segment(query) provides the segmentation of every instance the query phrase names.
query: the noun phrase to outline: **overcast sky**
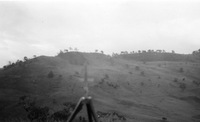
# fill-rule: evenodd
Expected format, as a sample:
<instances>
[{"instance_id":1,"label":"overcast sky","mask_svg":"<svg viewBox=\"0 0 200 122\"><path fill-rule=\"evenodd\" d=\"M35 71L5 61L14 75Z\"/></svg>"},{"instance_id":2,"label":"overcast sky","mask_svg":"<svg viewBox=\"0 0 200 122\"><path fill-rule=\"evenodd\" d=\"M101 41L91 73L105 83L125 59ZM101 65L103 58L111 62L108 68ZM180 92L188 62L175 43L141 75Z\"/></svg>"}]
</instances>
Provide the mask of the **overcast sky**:
<instances>
[{"instance_id":1,"label":"overcast sky","mask_svg":"<svg viewBox=\"0 0 200 122\"><path fill-rule=\"evenodd\" d=\"M182 53L186 54L191 52L200 48L200 1L188 0L189 1L177 0L140 0L136 1L130 0L103 0L94 1L73 0L69 1L58 1L60 2L53 1L49 2L45 1L6 1L0 1L0 67L9 63L7 61L15 61L18 59L23 59L24 56L31 57L34 55L44 55L53 56L57 54L60 49L67 49L70 47L77 48L81 51L94 52L95 49L102 50L107 54L111 54L112 52L131 51L154 49L163 49L170 52L173 50L178 53Z\"/></svg>"}]
</instances>

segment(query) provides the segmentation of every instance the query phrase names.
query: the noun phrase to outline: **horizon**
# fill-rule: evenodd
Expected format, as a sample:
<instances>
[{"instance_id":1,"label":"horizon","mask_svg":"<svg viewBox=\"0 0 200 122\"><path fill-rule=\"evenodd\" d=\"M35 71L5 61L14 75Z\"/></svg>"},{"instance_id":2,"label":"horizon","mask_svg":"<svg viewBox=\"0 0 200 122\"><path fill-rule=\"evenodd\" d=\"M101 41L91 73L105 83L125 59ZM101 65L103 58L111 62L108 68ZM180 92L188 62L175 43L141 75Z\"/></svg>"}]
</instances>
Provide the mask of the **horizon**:
<instances>
[{"instance_id":1,"label":"horizon","mask_svg":"<svg viewBox=\"0 0 200 122\"><path fill-rule=\"evenodd\" d=\"M95 52L96 49L100 51L103 50L105 54L119 53L122 51L126 51L130 52L133 51L153 49L154 50L160 49L170 53L173 49L176 53L183 54L190 54L194 51L200 49L200 36L198 32L200 32L200 1L191 0L193 1L186 0L182 1L178 0L174 1L168 1L164 0L158 1L154 0L142 1L136 0L132 1L128 0L88 1L74 0L76 1L0 1L0 50L1 48L0 57L1 55L0 67L8 64L8 61L14 61L23 59L24 55L31 59L35 55L55 56L60 50L69 49L69 47L76 48L82 52Z\"/></svg>"},{"instance_id":2,"label":"horizon","mask_svg":"<svg viewBox=\"0 0 200 122\"><path fill-rule=\"evenodd\" d=\"M9 62L11 63L15 63L18 61L16 60L23 61L24 61L24 57L27 57L28 59L28 60L38 57L36 58L43 56L51 57L55 57L59 55L58 54L62 51L64 53L75 52L78 53L76 52L81 53L85 53L89 54L91 53L107 55L112 57L112 54L108 54L104 53L105 52L103 50L97 50L97 52L95 52L96 50L90 52L80 51L76 48L73 49L71 46L70 49L67 49L59 50L55 55L34 55L30 57L25 56L21 59L13 60L14 61L8 61L7 64L3 64L5 65L0 66L0 68L4 68L2 67L5 66L9 65ZM162 53L160 54L165 53L169 53L174 54L172 53L183 55L192 55L192 53L191 53L186 54L178 53L174 50L173 49L170 53L170 51L162 50L161 50L162 52L157 52L157 50L149 49L152 51L154 52L152 53ZM144 53L142 51L147 51L145 52L148 53L148 50L138 50L136 51L128 52L127 50L127 54L140 54ZM122 55L126 54L124 53L125 54L121 53L125 51L123 51L121 52L113 52L113 54ZM141 51L141 52L140 53L137 51ZM200 50L196 50L194 51L198 51ZM66 52L65 50L66 50L68 51ZM101 52L102 51L103 51L103 53ZM166 51L164 52L162 51ZM173 51L175 52L172 52Z\"/></svg>"}]
</instances>

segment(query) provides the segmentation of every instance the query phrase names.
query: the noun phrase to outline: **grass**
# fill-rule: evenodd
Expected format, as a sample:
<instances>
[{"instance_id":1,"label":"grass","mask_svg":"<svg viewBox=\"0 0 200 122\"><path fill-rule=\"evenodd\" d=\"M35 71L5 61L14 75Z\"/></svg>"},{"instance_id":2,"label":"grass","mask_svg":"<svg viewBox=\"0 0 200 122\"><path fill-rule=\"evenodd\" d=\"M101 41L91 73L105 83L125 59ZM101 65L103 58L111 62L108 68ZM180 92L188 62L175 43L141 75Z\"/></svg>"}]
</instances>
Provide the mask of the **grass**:
<instances>
[{"instance_id":1,"label":"grass","mask_svg":"<svg viewBox=\"0 0 200 122\"><path fill-rule=\"evenodd\" d=\"M113 58L115 65L111 65L110 59L103 55L94 56L88 54L85 56L89 63L88 69L89 71L89 76L95 78L94 82L89 83L90 87L90 93L94 100L95 110L108 111L117 111L130 118L127 122L138 121L144 122L151 121L156 121L163 117L167 117L169 121L177 121L186 122L191 121L191 117L195 115L199 110L194 109L192 102L187 102L192 98L187 96L195 96L199 97L197 93L189 92L193 90L199 89L199 86L194 84L192 81L198 81L200 78L199 74L200 70L200 65L194 66L189 61L186 66L183 62L181 66L185 71L181 73L176 69L180 69L180 62L171 61L148 62L144 65L143 62ZM48 106L56 110L61 110L62 108L61 104L65 101L70 101L77 102L78 100L84 93L83 89L84 83L79 81L73 74L77 74L81 77L84 77L83 66L81 65L76 65L69 62L58 57L55 58L57 59L44 57L41 59L39 58L37 63L27 65L27 73L21 70L22 74L20 79L8 77L1 78L0 81L1 85L0 88L1 102L3 101L8 104L3 105L4 111L0 110L1 112L8 113L13 111L11 110L18 110L23 113L18 107L14 106L19 97L25 94L26 95L35 96L40 106ZM14 119L7 119L8 122L19 121L19 122L28 121L27 119L10 117ZM4 75L13 74L15 69L11 69L5 72L0 71L0 76ZM177 83L185 83L187 88L182 93ZM109 86L107 82L110 84L116 84L120 86L115 89ZM48 73L53 70L54 78L48 78ZM103 84L98 84L102 78L106 78ZM178 98L188 97L187 101L178 99ZM31 82L34 80L37 81L35 85ZM83 62L78 62L76 63L80 64ZM187 70L191 72L187 74ZM142 74L146 77L141 77ZM173 110L173 113L168 112ZM132 119L137 117L137 120ZM140 86L142 82L144 85ZM182 80L184 78L188 80ZM117 98L120 101L116 101ZM174 86L173 88L170 83ZM94 86L98 85L98 87Z\"/></svg>"}]
</instances>

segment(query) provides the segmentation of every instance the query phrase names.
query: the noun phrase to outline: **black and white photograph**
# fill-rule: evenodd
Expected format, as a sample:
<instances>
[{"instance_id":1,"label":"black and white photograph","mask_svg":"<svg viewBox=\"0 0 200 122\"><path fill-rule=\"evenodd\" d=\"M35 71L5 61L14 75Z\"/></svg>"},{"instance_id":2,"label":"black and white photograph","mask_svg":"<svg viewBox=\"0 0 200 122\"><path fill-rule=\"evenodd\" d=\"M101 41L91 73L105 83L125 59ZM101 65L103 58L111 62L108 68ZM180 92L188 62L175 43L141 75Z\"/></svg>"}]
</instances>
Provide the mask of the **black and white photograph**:
<instances>
[{"instance_id":1,"label":"black and white photograph","mask_svg":"<svg viewBox=\"0 0 200 122\"><path fill-rule=\"evenodd\" d=\"M0 122L200 122L200 0L0 0Z\"/></svg>"}]
</instances>

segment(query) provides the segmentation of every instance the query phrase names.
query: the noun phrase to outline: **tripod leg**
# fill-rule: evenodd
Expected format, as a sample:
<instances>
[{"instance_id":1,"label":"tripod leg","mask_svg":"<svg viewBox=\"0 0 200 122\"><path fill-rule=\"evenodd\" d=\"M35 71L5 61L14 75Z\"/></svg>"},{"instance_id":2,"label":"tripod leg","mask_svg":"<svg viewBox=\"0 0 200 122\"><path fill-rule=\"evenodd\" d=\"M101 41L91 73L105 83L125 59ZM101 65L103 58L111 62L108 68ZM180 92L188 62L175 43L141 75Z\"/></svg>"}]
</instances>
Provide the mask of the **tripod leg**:
<instances>
[{"instance_id":1,"label":"tripod leg","mask_svg":"<svg viewBox=\"0 0 200 122\"><path fill-rule=\"evenodd\" d=\"M89 97L88 106L90 112L93 117L95 122L98 122L98 120L95 112L91 98L92 97Z\"/></svg>"},{"instance_id":2,"label":"tripod leg","mask_svg":"<svg viewBox=\"0 0 200 122\"><path fill-rule=\"evenodd\" d=\"M72 122L72 120L76 117L77 113L79 113L82 108L83 104L85 100L85 99L83 96L79 101L75 108L75 109L71 115L70 116L68 120L66 121L68 122Z\"/></svg>"},{"instance_id":3,"label":"tripod leg","mask_svg":"<svg viewBox=\"0 0 200 122\"><path fill-rule=\"evenodd\" d=\"M91 108L89 103L86 104L88 116L89 122L93 122L92 117L92 113Z\"/></svg>"}]
</instances>

